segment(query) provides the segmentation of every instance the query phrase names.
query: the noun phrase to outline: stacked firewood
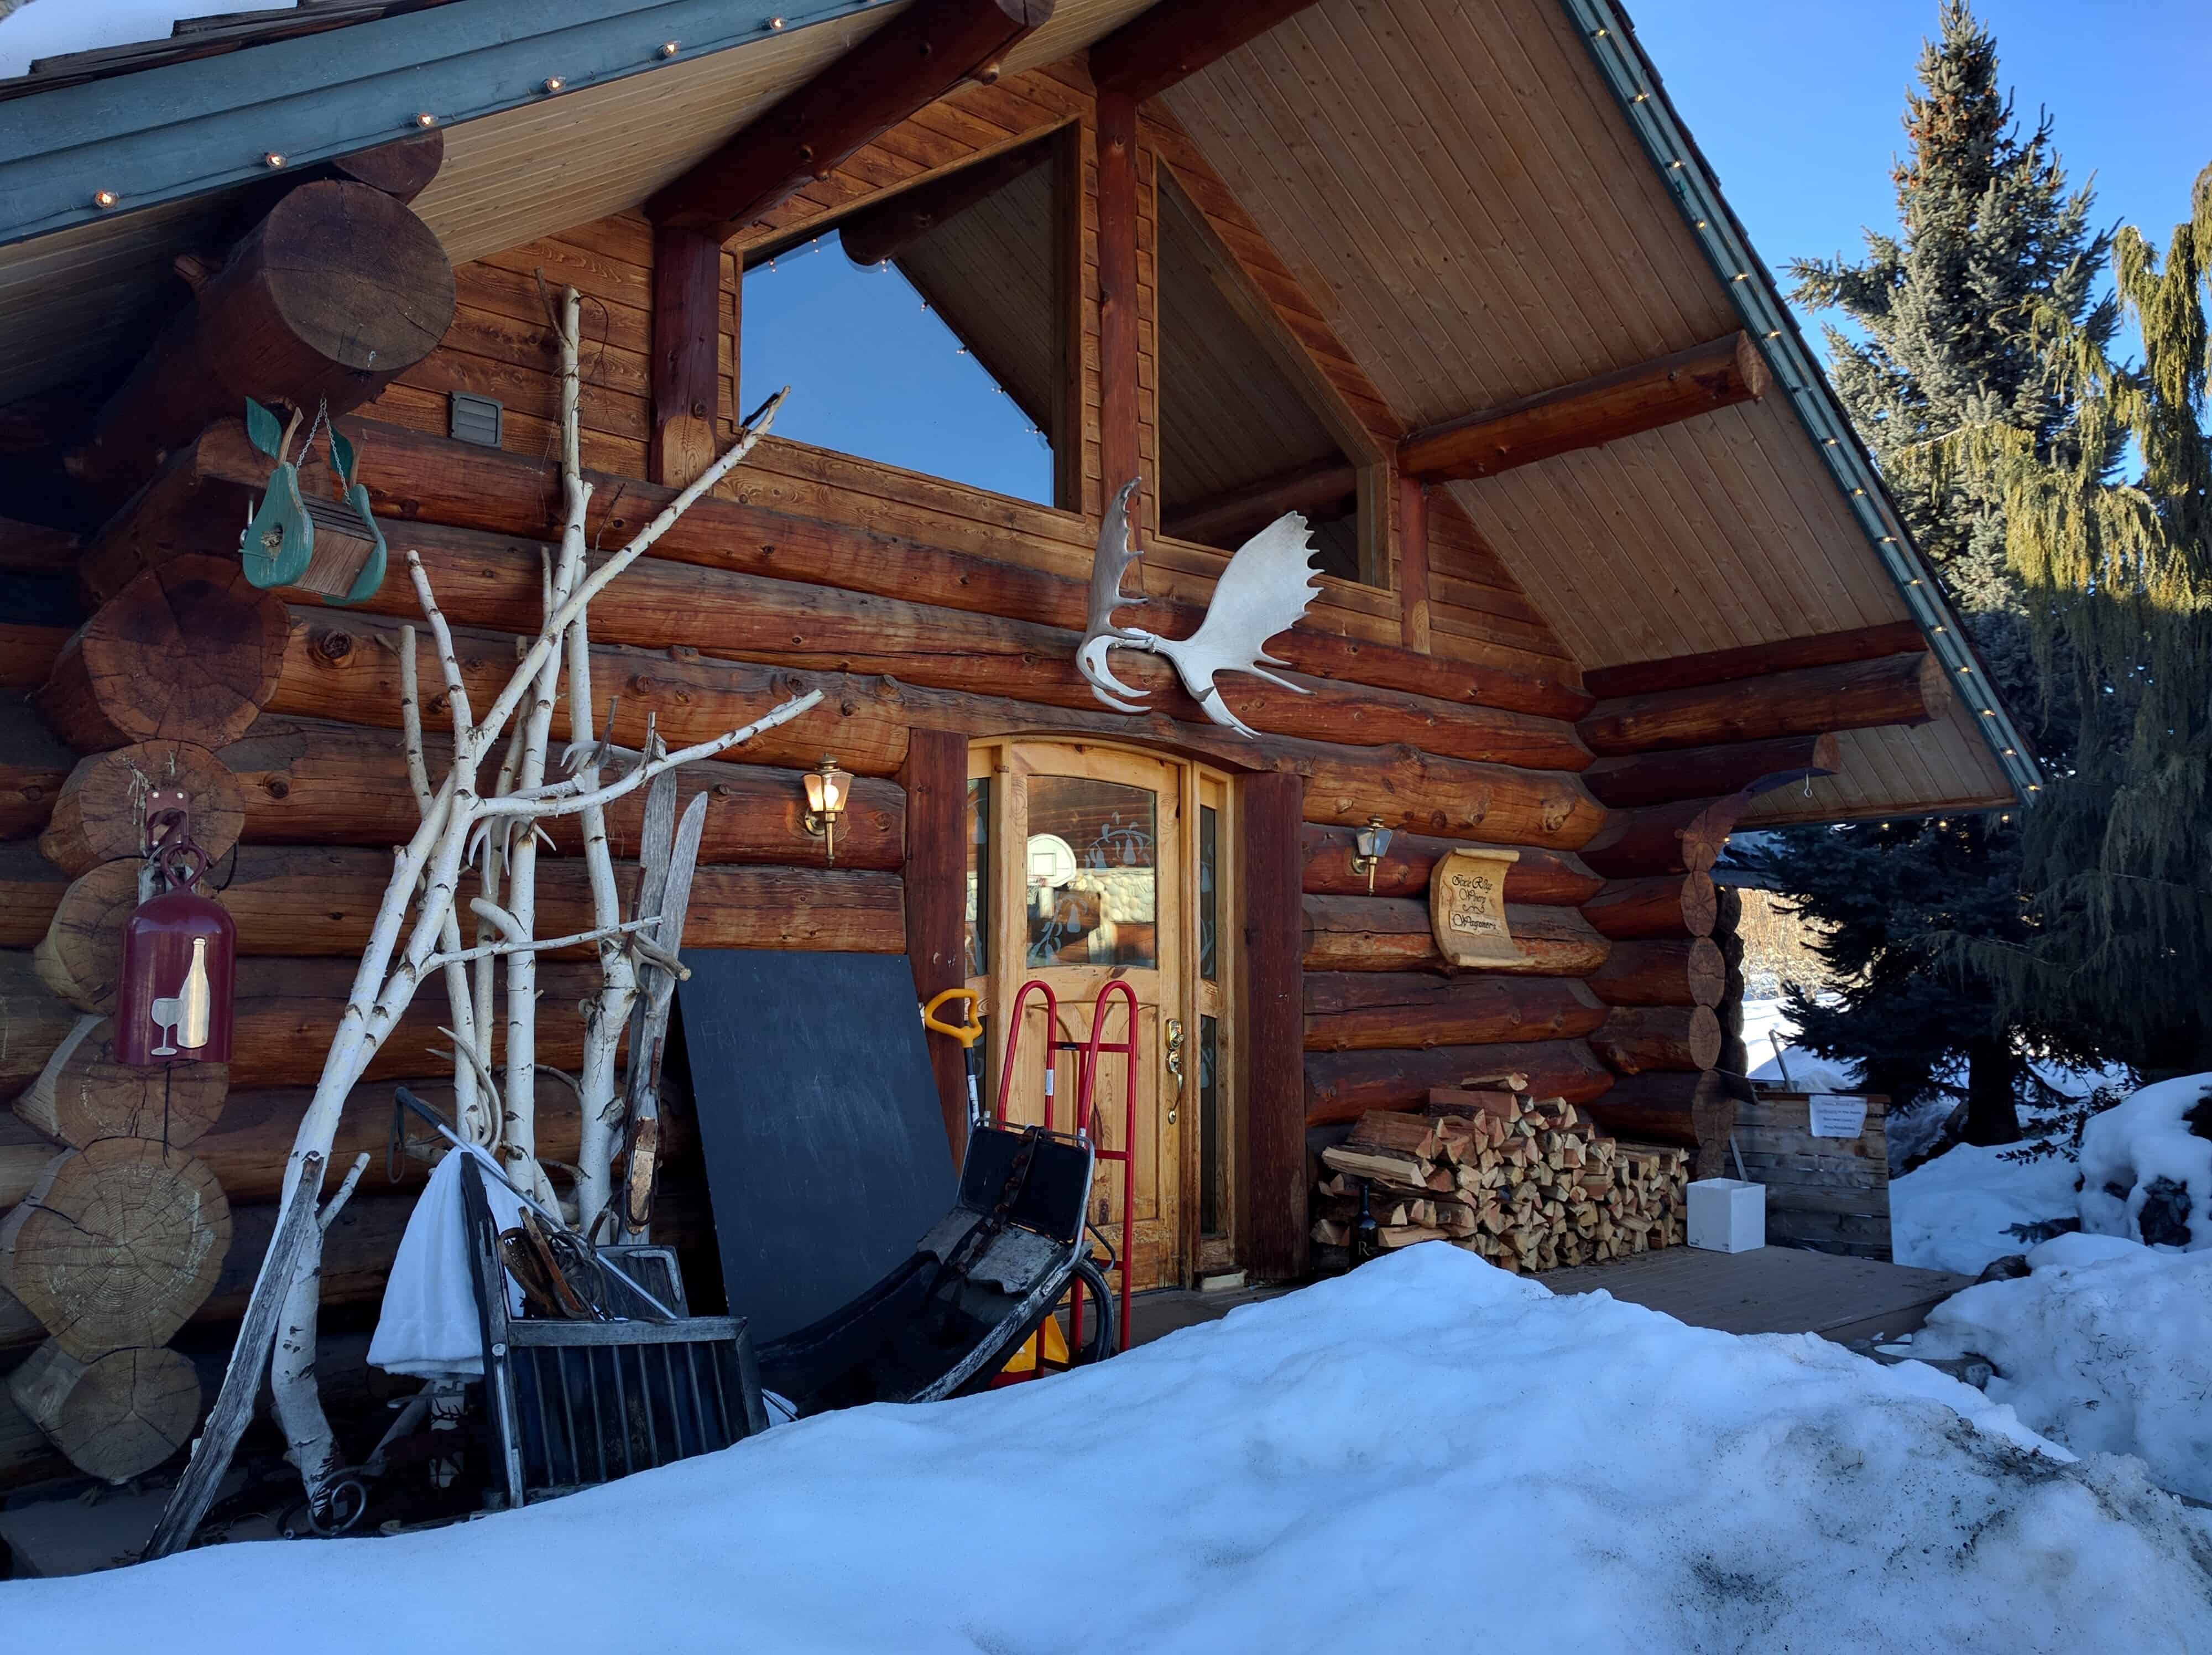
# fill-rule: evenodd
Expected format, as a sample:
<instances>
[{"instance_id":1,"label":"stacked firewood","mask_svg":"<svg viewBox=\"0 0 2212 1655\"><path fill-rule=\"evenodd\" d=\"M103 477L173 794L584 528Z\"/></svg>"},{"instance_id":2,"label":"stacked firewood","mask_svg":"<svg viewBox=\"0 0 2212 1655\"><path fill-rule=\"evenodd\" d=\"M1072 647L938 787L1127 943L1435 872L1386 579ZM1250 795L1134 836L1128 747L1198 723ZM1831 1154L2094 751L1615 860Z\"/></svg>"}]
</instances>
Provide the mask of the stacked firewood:
<instances>
[{"instance_id":1,"label":"stacked firewood","mask_svg":"<svg viewBox=\"0 0 2212 1655\"><path fill-rule=\"evenodd\" d=\"M1346 1142L1321 1152L1327 1175L1319 1185L1312 1238L1324 1246L1348 1246L1364 1194L1385 1250L1446 1239L1511 1271L1534 1271L1609 1260L1683 1242L1690 1152L1679 1147L1630 1144L1603 1135L1581 1111L1561 1098L1534 1100L1522 1090L1500 1086L1431 1091L1425 1114L1373 1110L1362 1117Z\"/></svg>"}]
</instances>

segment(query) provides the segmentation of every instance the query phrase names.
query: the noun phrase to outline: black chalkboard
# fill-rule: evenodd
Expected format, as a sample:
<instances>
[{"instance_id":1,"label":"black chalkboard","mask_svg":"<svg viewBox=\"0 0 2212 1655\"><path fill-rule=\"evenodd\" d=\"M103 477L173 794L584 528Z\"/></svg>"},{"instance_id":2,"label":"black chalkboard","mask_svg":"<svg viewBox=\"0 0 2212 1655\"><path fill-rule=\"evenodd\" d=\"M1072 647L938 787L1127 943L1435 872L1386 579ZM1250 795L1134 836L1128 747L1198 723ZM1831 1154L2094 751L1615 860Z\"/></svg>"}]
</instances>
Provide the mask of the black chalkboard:
<instances>
[{"instance_id":1,"label":"black chalkboard","mask_svg":"<svg viewBox=\"0 0 2212 1655\"><path fill-rule=\"evenodd\" d=\"M804 1326L848 1303L909 1256L917 1240L955 1204L956 1179L908 962L903 955L685 949L691 977L678 986L679 1012L731 1313L748 1317L757 1346Z\"/></svg>"}]
</instances>

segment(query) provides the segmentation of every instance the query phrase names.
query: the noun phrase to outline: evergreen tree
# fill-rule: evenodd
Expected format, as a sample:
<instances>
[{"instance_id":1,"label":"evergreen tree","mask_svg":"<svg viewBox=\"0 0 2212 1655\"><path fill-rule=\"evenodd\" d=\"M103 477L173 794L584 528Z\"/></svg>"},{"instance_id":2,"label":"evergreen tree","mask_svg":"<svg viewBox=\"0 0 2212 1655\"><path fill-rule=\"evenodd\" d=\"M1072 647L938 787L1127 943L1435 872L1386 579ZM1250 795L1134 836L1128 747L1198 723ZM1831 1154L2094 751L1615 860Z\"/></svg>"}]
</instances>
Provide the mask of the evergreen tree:
<instances>
[{"instance_id":1,"label":"evergreen tree","mask_svg":"<svg viewBox=\"0 0 2212 1655\"><path fill-rule=\"evenodd\" d=\"M2039 332L2060 319L2079 340L2108 342L2115 313L2094 291L2108 240L2089 228L2090 192L2070 189L2046 118L2024 136L1999 82L1996 43L1961 0L1946 0L1906 104L1907 156L1893 167L1899 222L1893 234L1867 231L1864 259L1793 262L1798 301L1841 313L1855 331L1827 327L1833 381L1921 551L1936 568L1997 691L2045 754L2065 751L2073 740L2071 696L2042 694L2026 586L2007 557L2006 494L2015 461L2071 457L2076 413L2068 382L2046 357ZM1857 1060L1869 1084L1906 1107L1941 1094L1946 1073L1966 1063L1970 1141L2008 1142L2019 1135L2015 1104L2027 1083L2027 1050L2083 1057L2096 1048L2093 1031L2049 1001L2033 1007L1998 992L1991 970L2013 974L2034 925L2023 897L2021 823L2004 815L1790 831L1753 859L1807 916L1836 928L1820 950L1842 985L1842 1004L1825 1007L1800 989L1790 999L1805 1043L1824 1056ZM2011 952L1996 966L1961 940Z\"/></svg>"},{"instance_id":2,"label":"evergreen tree","mask_svg":"<svg viewBox=\"0 0 2212 1655\"><path fill-rule=\"evenodd\" d=\"M2133 228L2120 231L2112 263L2118 297L2141 331L2141 367L2115 365L2109 338L2057 307L2043 318L2053 375L2078 398L2075 441L2054 465L2000 425L1975 435L2006 475L2010 567L2028 595L2036 653L2048 687L2081 709L2072 763L2055 771L2026 834L2027 870L2036 889L2031 936L2018 948L1960 938L1951 952L2000 983L2008 1012L2037 1017L2061 1007L2109 1025L2136 1068L2167 1074L2212 1069L2212 440L2204 425L2212 367L2212 166L2197 178L2191 218L2174 229L2164 262ZM2114 462L2125 454L2140 470L2122 478Z\"/></svg>"}]
</instances>

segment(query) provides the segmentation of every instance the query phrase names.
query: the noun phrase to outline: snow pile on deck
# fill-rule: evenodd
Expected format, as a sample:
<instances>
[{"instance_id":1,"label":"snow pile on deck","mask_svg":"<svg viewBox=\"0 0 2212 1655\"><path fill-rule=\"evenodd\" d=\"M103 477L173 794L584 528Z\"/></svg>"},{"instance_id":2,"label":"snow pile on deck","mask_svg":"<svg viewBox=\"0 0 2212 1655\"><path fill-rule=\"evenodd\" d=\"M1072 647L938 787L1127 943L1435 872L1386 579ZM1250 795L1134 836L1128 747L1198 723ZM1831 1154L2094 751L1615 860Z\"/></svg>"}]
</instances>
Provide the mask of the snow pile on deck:
<instances>
[{"instance_id":1,"label":"snow pile on deck","mask_svg":"<svg viewBox=\"0 0 2212 1655\"><path fill-rule=\"evenodd\" d=\"M2212 1252L2177 1252L2099 1234L2059 1236L2028 1252L2031 1276L1972 1287L1937 1306L1910 1345L1914 1356L1941 1359L1972 1353L1990 1359L1998 1372L1988 1387L1990 1399L2010 1405L2027 1426L2081 1452L2131 1453L2144 1460L2160 1487L2212 1502Z\"/></svg>"},{"instance_id":2,"label":"snow pile on deck","mask_svg":"<svg viewBox=\"0 0 2212 1655\"><path fill-rule=\"evenodd\" d=\"M2212 1249L2212 1074L2195 1074L2145 1086L2118 1105L2090 1118L2083 1132L2079 1168L2082 1181L2079 1208L2082 1228L2087 1232L2197 1250Z\"/></svg>"},{"instance_id":3,"label":"snow pile on deck","mask_svg":"<svg viewBox=\"0 0 2212 1655\"><path fill-rule=\"evenodd\" d=\"M2023 1652L2101 1648L2212 1652L2212 1519L2154 1490L2130 1459L2069 1461L1978 1393L1916 1363L1884 1369L1809 1336L1741 1338L1693 1329L1601 1294L1564 1298L1435 1243L1071 1376L945 1404L866 1409L783 1427L727 1452L518 1513L403 1539L226 1546L79 1581L0 1585L0 1618L21 1648L254 1650L1053 1651L1319 1652L1467 1646L1506 1650Z\"/></svg>"},{"instance_id":4,"label":"snow pile on deck","mask_svg":"<svg viewBox=\"0 0 2212 1655\"><path fill-rule=\"evenodd\" d=\"M2025 1254L2035 1241L2012 1233L2012 1226L2075 1218L2078 1208L2075 1185L2081 1169L2058 1153L2026 1161L2006 1157L2018 1154L2020 1147L1984 1147L1961 1144L1889 1183L1893 1256L1898 1264L1975 1275L2000 1256Z\"/></svg>"}]
</instances>

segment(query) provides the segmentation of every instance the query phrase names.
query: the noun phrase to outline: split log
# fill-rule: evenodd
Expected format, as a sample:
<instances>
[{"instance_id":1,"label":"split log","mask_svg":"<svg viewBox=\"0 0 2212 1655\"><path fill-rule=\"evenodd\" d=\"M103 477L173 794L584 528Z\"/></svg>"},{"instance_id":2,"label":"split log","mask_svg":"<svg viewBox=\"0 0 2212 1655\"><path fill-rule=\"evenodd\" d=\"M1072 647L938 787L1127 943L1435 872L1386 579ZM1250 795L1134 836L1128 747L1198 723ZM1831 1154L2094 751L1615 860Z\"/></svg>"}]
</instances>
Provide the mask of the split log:
<instances>
[{"instance_id":1,"label":"split log","mask_svg":"<svg viewBox=\"0 0 2212 1655\"><path fill-rule=\"evenodd\" d=\"M58 1156L23 1203L0 1223L0 1282L30 1311L64 1350L87 1362L118 1348L164 1345L212 1291L231 1237L228 1204L211 1172L187 1153L149 1139L109 1139Z\"/></svg>"},{"instance_id":2,"label":"split log","mask_svg":"<svg viewBox=\"0 0 2212 1655\"><path fill-rule=\"evenodd\" d=\"M87 752L158 740L195 741L216 747L241 736L270 698L282 672L289 628L283 605L249 584L236 558L182 557L138 576L72 636L33 701L64 740Z\"/></svg>"},{"instance_id":3,"label":"split log","mask_svg":"<svg viewBox=\"0 0 2212 1655\"><path fill-rule=\"evenodd\" d=\"M1811 777L1833 776L1840 766L1838 744L1833 733L1821 733L1599 759L1582 772L1595 797L1609 809L1626 809L1693 798L1708 798L1741 790L1758 793Z\"/></svg>"},{"instance_id":4,"label":"split log","mask_svg":"<svg viewBox=\"0 0 2212 1655\"><path fill-rule=\"evenodd\" d=\"M191 1360L172 1349L141 1348L114 1350L84 1361L51 1339L32 1354L10 1378L8 1392L22 1412L80 1472L117 1484L156 1468L189 1441L198 1416L202 1390Z\"/></svg>"},{"instance_id":5,"label":"split log","mask_svg":"<svg viewBox=\"0 0 2212 1655\"><path fill-rule=\"evenodd\" d=\"M1358 829L1310 824L1302 830L1303 888L1307 894L1390 897L1426 896L1435 861L1459 846L1455 842L1411 833L1396 833L1375 873L1374 888L1370 892L1366 873L1352 872ZM1522 846L1518 860L1507 867L1504 897L1510 903L1540 905L1578 905L1592 899L1604 884L1575 854Z\"/></svg>"},{"instance_id":6,"label":"split log","mask_svg":"<svg viewBox=\"0 0 2212 1655\"><path fill-rule=\"evenodd\" d=\"M1562 1098L1579 1105L1604 1093L1614 1079L1584 1041L1565 1040L1425 1050L1309 1054L1304 1060L1306 1118L1309 1128L1357 1119L1370 1110L1409 1110L1422 1107L1431 1088L1456 1086L1470 1076L1513 1069L1527 1074L1532 1095Z\"/></svg>"},{"instance_id":7,"label":"split log","mask_svg":"<svg viewBox=\"0 0 2212 1655\"><path fill-rule=\"evenodd\" d=\"M28 691L44 684L70 635L69 627L9 623L0 623L0 691Z\"/></svg>"},{"instance_id":8,"label":"split log","mask_svg":"<svg viewBox=\"0 0 2212 1655\"><path fill-rule=\"evenodd\" d=\"M896 873L817 867L699 867L692 885L696 914L684 934L687 946L792 949L854 952L903 952L902 880ZM390 855L370 850L251 846L240 849L228 883L212 895L234 917L240 958L281 955L354 958L363 952L390 877ZM106 863L69 885L35 955L42 982L78 1010L112 1012L125 922L136 904L138 862ZM587 931L595 924L586 867L579 860L546 861L538 866L537 919L539 935L556 937ZM623 903L634 900L638 869L631 863L616 869ZM593 944L548 952L545 958L595 958ZM462 879L461 904L476 891L472 878Z\"/></svg>"},{"instance_id":9,"label":"split log","mask_svg":"<svg viewBox=\"0 0 2212 1655\"><path fill-rule=\"evenodd\" d=\"M39 977L29 950L0 950L0 1102L12 1101L37 1080L54 1051L76 1027L79 1013L52 995Z\"/></svg>"},{"instance_id":10,"label":"split log","mask_svg":"<svg viewBox=\"0 0 2212 1655\"><path fill-rule=\"evenodd\" d=\"M1588 866L1611 880L1663 874L1711 873L1731 832L1751 802L1751 794L1739 793L1712 800L1692 800L1613 814L1580 852Z\"/></svg>"},{"instance_id":11,"label":"split log","mask_svg":"<svg viewBox=\"0 0 2212 1655\"><path fill-rule=\"evenodd\" d=\"M198 1140L222 1113L228 1088L228 1064L185 1063L172 1068L125 1066L113 1060L113 1022L105 1016L83 1016L50 1059L40 1076L15 1104L16 1115L46 1137L79 1149L110 1138L148 1138L181 1150Z\"/></svg>"},{"instance_id":12,"label":"split log","mask_svg":"<svg viewBox=\"0 0 2212 1655\"><path fill-rule=\"evenodd\" d=\"M1088 584L1018 562L1033 556L1017 529L1005 529L1006 558L953 551L881 527L881 501L854 499L854 520L841 521L775 510L757 502L777 490L750 471L697 502L653 547L653 557L909 600L917 591L947 607L1079 631L1087 620ZM538 539L562 520L557 465L376 422L344 420L345 434L378 458L362 477L378 514ZM1271 640L1271 651L1297 672L1333 680L1409 691L1458 704L1494 707L1571 721L1593 704L1570 672L1565 677L1446 658L1302 626ZM587 471L604 521L592 531L599 540L613 545L637 531L673 500L676 489ZM191 463L196 476L259 490L270 463L249 446L235 417L210 427L195 447ZM1203 618L1198 608L1158 599L1121 610L1121 621L1169 636L1187 637ZM770 438L760 455L772 462L784 447ZM228 523L239 514L226 502Z\"/></svg>"},{"instance_id":13,"label":"split log","mask_svg":"<svg viewBox=\"0 0 2212 1655\"><path fill-rule=\"evenodd\" d=\"M1884 726L1923 724L1943 715L1951 695L1942 663L1930 654L1914 651L1883 658L1787 671L1763 678L1657 691L1600 703L1577 726L1586 743L1600 756L1635 754Z\"/></svg>"},{"instance_id":14,"label":"split log","mask_svg":"<svg viewBox=\"0 0 2212 1655\"><path fill-rule=\"evenodd\" d=\"M879 675L907 683L1092 712L1097 702L1075 666L1079 632L972 611L650 557L592 602L592 636L598 643L641 646L811 671ZM1565 721L1310 676L1295 678L1307 694L1241 675L1227 685L1232 709L1254 728L1313 741L1370 748L1403 743L1441 756L1543 770L1580 770L1590 755ZM527 634L540 614L540 572L548 547L528 538L395 520L386 523L386 538L419 551L448 620L457 625ZM167 518L139 532L112 523L81 568L88 593L107 593L191 541ZM1115 672L1161 715L1194 725L1206 719L1164 658L1131 651L1116 657ZM387 581L359 611L412 620L417 612L415 594L404 582Z\"/></svg>"},{"instance_id":15,"label":"split log","mask_svg":"<svg viewBox=\"0 0 2212 1655\"><path fill-rule=\"evenodd\" d=\"M1717 889L1709 872L1692 873L1609 881L1597 896L1583 904L1581 912L1601 934L1618 940L1709 935L1714 928L1717 913Z\"/></svg>"},{"instance_id":16,"label":"split log","mask_svg":"<svg viewBox=\"0 0 2212 1655\"><path fill-rule=\"evenodd\" d=\"M75 764L53 804L52 818L40 840L40 849L52 863L70 875L82 874L107 861L144 855L143 794L149 787L185 793L189 801L193 840L219 862L239 839L244 816L244 800L236 777L210 750L188 740L155 740L87 755Z\"/></svg>"},{"instance_id":17,"label":"split log","mask_svg":"<svg viewBox=\"0 0 2212 1655\"><path fill-rule=\"evenodd\" d=\"M0 841L14 841L38 834L46 828L75 762L76 755L56 738L43 719L30 706L12 697L0 703Z\"/></svg>"},{"instance_id":18,"label":"split log","mask_svg":"<svg viewBox=\"0 0 2212 1655\"><path fill-rule=\"evenodd\" d=\"M1652 1071L1698 1071L1713 1068L1721 1055L1722 1033L1715 1012L1708 1007L1635 1007L1615 1008L1589 1041L1590 1048L1619 1074L1635 1075Z\"/></svg>"},{"instance_id":19,"label":"split log","mask_svg":"<svg viewBox=\"0 0 2212 1655\"><path fill-rule=\"evenodd\" d=\"M407 840L418 819L397 735L391 731L279 716L264 716L221 756L237 772L246 812L245 836L249 843L390 845ZM799 770L714 761L687 765L678 772L678 810L699 790L711 794L699 857L704 864L780 863L818 855L818 843L801 831L805 803ZM850 870L897 870L903 861L904 793L896 781L856 776L837 837L837 867ZM619 800L607 810L610 840L617 855L637 847L643 804L635 796ZM580 829L572 816L546 824L564 855L580 850ZM426 753L434 775L449 762L445 749L432 740Z\"/></svg>"},{"instance_id":20,"label":"split log","mask_svg":"<svg viewBox=\"0 0 2212 1655\"><path fill-rule=\"evenodd\" d=\"M1436 945L1427 903L1407 898L1307 896L1303 902L1305 928L1304 964L1309 971L1370 971L1446 970L1447 964ZM1585 977L1602 965L1611 946L1573 909L1507 905L1507 922L1522 960L1510 964L1485 964L1479 975Z\"/></svg>"},{"instance_id":21,"label":"split log","mask_svg":"<svg viewBox=\"0 0 2212 1655\"><path fill-rule=\"evenodd\" d=\"M1585 675L1586 686L1594 697L1611 699L1688 687L1763 678L1782 671L1879 658L1927 648L1917 623L1907 619L1772 642L1590 669Z\"/></svg>"},{"instance_id":22,"label":"split log","mask_svg":"<svg viewBox=\"0 0 2212 1655\"><path fill-rule=\"evenodd\" d=\"M237 415L248 395L312 412L324 400L336 415L358 405L434 350L453 319L456 296L453 273L437 235L400 202L368 185L331 179L308 184L285 196L231 251L97 414L67 464L72 475L97 493L118 500L154 472L166 451L190 441L213 420Z\"/></svg>"},{"instance_id":23,"label":"split log","mask_svg":"<svg viewBox=\"0 0 2212 1655\"><path fill-rule=\"evenodd\" d=\"M1616 943L1603 966L1589 978L1589 989L1607 1006L1719 1007L1725 987L1725 968L1720 948L1708 937L1692 939L1651 940Z\"/></svg>"},{"instance_id":24,"label":"split log","mask_svg":"<svg viewBox=\"0 0 2212 1655\"><path fill-rule=\"evenodd\" d=\"M1310 972L1304 977L1306 1051L1329 1051L1469 1046L1494 1042L1575 1038L1590 1033L1606 1019L1606 1007L1579 981L1438 976L1428 973Z\"/></svg>"},{"instance_id":25,"label":"split log","mask_svg":"<svg viewBox=\"0 0 2212 1655\"><path fill-rule=\"evenodd\" d=\"M1258 763L1305 776L1304 812L1309 820L1358 824L1380 812L1390 825L1497 843L1576 849L1596 831L1603 812L1572 775L1452 759L1401 747L1358 751L1276 737L1248 742L1213 726L1050 708L874 678L799 672L594 644L592 653L596 718L605 723L606 698L621 697L619 741L641 739L648 712L670 745L703 739L757 718L796 692L821 689L823 703L750 743L747 751L772 763L806 765L827 751L855 774L890 777L902 767L908 730L916 725L982 735L1021 728L1146 740L1245 769ZM295 610L282 675L269 709L279 713L371 724L396 723L400 703L397 660L400 630L392 622ZM489 697L511 673L516 644L513 636L468 630L454 634L454 651L470 692ZM423 681L438 681L438 661L421 660Z\"/></svg>"}]
</instances>

